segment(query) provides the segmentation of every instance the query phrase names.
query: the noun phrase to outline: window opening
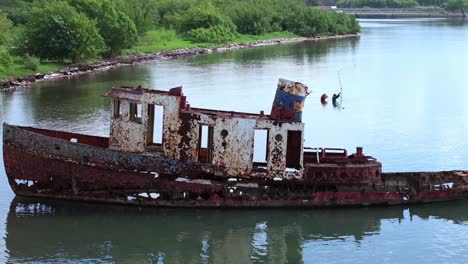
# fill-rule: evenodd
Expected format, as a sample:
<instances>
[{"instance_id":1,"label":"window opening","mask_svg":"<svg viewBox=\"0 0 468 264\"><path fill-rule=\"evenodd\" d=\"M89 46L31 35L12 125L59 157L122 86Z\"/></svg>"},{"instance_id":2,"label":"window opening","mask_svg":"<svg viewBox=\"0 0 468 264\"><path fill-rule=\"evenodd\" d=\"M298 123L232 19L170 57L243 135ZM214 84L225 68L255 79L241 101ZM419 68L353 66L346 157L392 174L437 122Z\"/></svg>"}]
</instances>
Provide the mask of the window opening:
<instances>
[{"instance_id":1,"label":"window opening","mask_svg":"<svg viewBox=\"0 0 468 264\"><path fill-rule=\"evenodd\" d=\"M255 163L259 163L258 165L262 164L266 165L268 158L268 146L269 130L263 129L255 129L254 136L254 149L253 162Z\"/></svg>"},{"instance_id":2,"label":"window opening","mask_svg":"<svg viewBox=\"0 0 468 264\"><path fill-rule=\"evenodd\" d=\"M120 100L113 100L113 114L114 118L117 118L121 116Z\"/></svg>"},{"instance_id":3,"label":"window opening","mask_svg":"<svg viewBox=\"0 0 468 264\"><path fill-rule=\"evenodd\" d=\"M206 125L200 125L199 128L199 134L198 155L198 161L200 162L207 163L211 163L212 161L213 139L213 127L210 127Z\"/></svg>"},{"instance_id":4,"label":"window opening","mask_svg":"<svg viewBox=\"0 0 468 264\"><path fill-rule=\"evenodd\" d=\"M163 143L163 134L164 112L164 107L159 105L149 104L148 107L148 126L147 143L150 145L159 145Z\"/></svg>"},{"instance_id":5,"label":"window opening","mask_svg":"<svg viewBox=\"0 0 468 264\"><path fill-rule=\"evenodd\" d=\"M140 103L130 103L130 119L131 121L141 123L141 119L142 115L141 116L142 108L142 104Z\"/></svg>"}]
</instances>

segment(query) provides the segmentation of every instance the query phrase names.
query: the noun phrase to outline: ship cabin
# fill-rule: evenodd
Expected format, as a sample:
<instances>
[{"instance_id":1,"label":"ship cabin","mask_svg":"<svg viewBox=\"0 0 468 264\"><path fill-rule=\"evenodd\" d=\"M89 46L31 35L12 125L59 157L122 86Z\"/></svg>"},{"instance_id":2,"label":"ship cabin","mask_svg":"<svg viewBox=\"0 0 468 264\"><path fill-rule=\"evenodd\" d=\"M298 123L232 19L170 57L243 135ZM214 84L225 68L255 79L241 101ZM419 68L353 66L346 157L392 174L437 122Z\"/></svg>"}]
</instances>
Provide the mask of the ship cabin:
<instances>
[{"instance_id":1,"label":"ship cabin","mask_svg":"<svg viewBox=\"0 0 468 264\"><path fill-rule=\"evenodd\" d=\"M304 125L301 121L301 112L308 88L300 83L280 79L270 116L263 113L247 113L196 108L191 107L182 91L182 87L173 88L168 91L155 90L138 87L115 87L104 95L112 99L112 119L110 131L109 146L113 150L137 153L144 155L158 155L167 159L174 160L185 166L203 164L206 172L216 176L233 177L241 177L302 178L303 170L303 133Z\"/></svg>"}]
</instances>

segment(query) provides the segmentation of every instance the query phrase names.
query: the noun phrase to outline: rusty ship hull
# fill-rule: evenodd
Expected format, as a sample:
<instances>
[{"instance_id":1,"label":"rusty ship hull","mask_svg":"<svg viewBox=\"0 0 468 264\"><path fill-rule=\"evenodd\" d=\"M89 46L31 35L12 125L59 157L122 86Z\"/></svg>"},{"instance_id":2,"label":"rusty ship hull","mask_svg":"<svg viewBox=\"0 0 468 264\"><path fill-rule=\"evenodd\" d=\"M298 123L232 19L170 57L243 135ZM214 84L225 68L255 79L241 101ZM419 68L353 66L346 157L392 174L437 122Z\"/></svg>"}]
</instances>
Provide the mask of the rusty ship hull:
<instances>
[{"instance_id":1,"label":"rusty ship hull","mask_svg":"<svg viewBox=\"0 0 468 264\"><path fill-rule=\"evenodd\" d=\"M11 189L18 195L87 201L152 206L188 207L309 207L386 205L440 201L463 198L468 196L468 171L397 173L382 173L382 164L372 157L364 155L363 148L359 147L350 155L343 149L305 147L304 128L302 121L302 111L306 97L310 93L307 86L302 83L279 79L270 114L224 111L191 107L182 91L182 87L173 88L167 91L135 87L114 87L103 95L111 99L111 120L109 137L103 137L3 124L3 147L5 168Z\"/></svg>"},{"instance_id":2,"label":"rusty ship hull","mask_svg":"<svg viewBox=\"0 0 468 264\"><path fill-rule=\"evenodd\" d=\"M468 173L463 171L404 173L380 173L380 163L373 161L369 164L336 164L325 160L321 163L304 163L305 175L303 179L279 179L265 177L259 178L253 173L250 177L236 178L217 177L202 163L185 164L177 161L143 154L122 152L109 149L109 138L26 127L12 126L4 123L4 142L3 147L5 167L9 182L16 195L25 196L146 206L181 207L322 207L388 205L442 201L460 199L468 196ZM316 158L306 154L306 160Z\"/></svg>"}]
</instances>

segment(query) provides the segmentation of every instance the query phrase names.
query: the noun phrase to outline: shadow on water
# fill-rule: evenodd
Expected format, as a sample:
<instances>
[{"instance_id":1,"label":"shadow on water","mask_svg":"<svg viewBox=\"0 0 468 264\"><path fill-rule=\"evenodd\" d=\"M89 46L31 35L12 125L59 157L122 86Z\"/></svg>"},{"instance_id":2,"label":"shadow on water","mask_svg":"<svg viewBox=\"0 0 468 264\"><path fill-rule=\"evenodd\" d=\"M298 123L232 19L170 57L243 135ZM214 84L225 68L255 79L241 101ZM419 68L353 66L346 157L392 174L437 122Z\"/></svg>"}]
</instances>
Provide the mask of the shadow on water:
<instances>
[{"instance_id":1,"label":"shadow on water","mask_svg":"<svg viewBox=\"0 0 468 264\"><path fill-rule=\"evenodd\" d=\"M303 245L310 241L354 240L358 242L369 236L379 234L382 220L389 219L400 221L404 218L405 207L307 210L220 210L135 208L129 207L74 203L16 197L11 203L6 226L7 230L6 245L12 263L33 260L47 262L70 262L78 260L127 262L196 263L236 263L280 261L294 263L303 261ZM468 202L463 201L449 205L441 204L409 207L411 218L417 216L424 218L434 217L452 220L456 223L463 223L468 220Z\"/></svg>"}]
</instances>

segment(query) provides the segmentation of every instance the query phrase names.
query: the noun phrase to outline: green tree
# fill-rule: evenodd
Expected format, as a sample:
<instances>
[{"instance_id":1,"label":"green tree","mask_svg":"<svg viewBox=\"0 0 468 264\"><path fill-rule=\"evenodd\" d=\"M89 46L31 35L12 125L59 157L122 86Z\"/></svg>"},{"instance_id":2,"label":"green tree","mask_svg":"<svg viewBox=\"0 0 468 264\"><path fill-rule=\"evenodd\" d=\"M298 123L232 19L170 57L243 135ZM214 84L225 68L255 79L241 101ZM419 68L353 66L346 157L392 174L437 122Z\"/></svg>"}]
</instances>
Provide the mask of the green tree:
<instances>
[{"instance_id":1,"label":"green tree","mask_svg":"<svg viewBox=\"0 0 468 264\"><path fill-rule=\"evenodd\" d=\"M186 12L194 4L194 0L158 0L158 12L160 24L163 27L169 29L178 29L180 22L180 16Z\"/></svg>"},{"instance_id":2,"label":"green tree","mask_svg":"<svg viewBox=\"0 0 468 264\"><path fill-rule=\"evenodd\" d=\"M340 0L337 2L337 6L341 8L360 8L364 7L379 8L409 8L416 7L420 4L414 0Z\"/></svg>"},{"instance_id":3,"label":"green tree","mask_svg":"<svg viewBox=\"0 0 468 264\"><path fill-rule=\"evenodd\" d=\"M158 9L158 0L133 0L131 1L121 0L117 2L117 6L118 10L124 12L135 24L137 30L140 35L150 30L155 28L160 22L159 14Z\"/></svg>"},{"instance_id":4,"label":"green tree","mask_svg":"<svg viewBox=\"0 0 468 264\"><path fill-rule=\"evenodd\" d=\"M418 4L422 6L444 6L447 1L448 0L417 0Z\"/></svg>"},{"instance_id":5,"label":"green tree","mask_svg":"<svg viewBox=\"0 0 468 264\"><path fill-rule=\"evenodd\" d=\"M11 21L7 18L5 14L4 15L0 9L0 45L4 43L6 41L7 35L12 26L12 21Z\"/></svg>"},{"instance_id":6,"label":"green tree","mask_svg":"<svg viewBox=\"0 0 468 264\"><path fill-rule=\"evenodd\" d=\"M259 35L276 31L282 31L286 30L287 18L290 14L297 10L305 7L304 1L290 0L286 1L280 0L240 0L236 1L224 0L214 0L218 8L219 8L228 16L229 16L236 26L238 32L242 34Z\"/></svg>"},{"instance_id":7,"label":"green tree","mask_svg":"<svg viewBox=\"0 0 468 264\"><path fill-rule=\"evenodd\" d=\"M138 39L137 29L134 22L123 12L117 9L113 1L105 0L70 0L70 4L76 8L80 12L84 13L90 18L96 20L100 35L102 36L107 47L105 55L110 56L117 55L124 49L132 47Z\"/></svg>"},{"instance_id":8,"label":"green tree","mask_svg":"<svg viewBox=\"0 0 468 264\"><path fill-rule=\"evenodd\" d=\"M9 70L14 64L14 60L10 53L10 47L12 42L12 38L15 37L12 26L13 26L13 22L8 18L6 13L4 13L0 9L0 72L5 72Z\"/></svg>"},{"instance_id":9,"label":"green tree","mask_svg":"<svg viewBox=\"0 0 468 264\"><path fill-rule=\"evenodd\" d=\"M16 0L14 4L11 6L7 8L5 8L5 12L10 20L12 21L14 25L19 25L26 24L29 19L31 10L34 3L27 2L19 0Z\"/></svg>"},{"instance_id":10,"label":"green tree","mask_svg":"<svg viewBox=\"0 0 468 264\"><path fill-rule=\"evenodd\" d=\"M296 13L290 13L288 21L288 30L302 36L311 37L319 35L324 35L328 33L331 27L331 17L329 13L325 11L318 9L309 7L303 9Z\"/></svg>"},{"instance_id":11,"label":"green tree","mask_svg":"<svg viewBox=\"0 0 468 264\"><path fill-rule=\"evenodd\" d=\"M272 26L272 17L274 16L274 12L270 7L261 5L258 3L247 4L244 2L239 2L234 5L234 9L232 13L232 20L236 25L239 33L243 34L260 35L265 33L274 31L271 26Z\"/></svg>"},{"instance_id":12,"label":"green tree","mask_svg":"<svg viewBox=\"0 0 468 264\"><path fill-rule=\"evenodd\" d=\"M445 9L448 11L455 12L459 11L460 12L465 16L465 8L466 10L468 3L463 0L449 0L446 4L446 5Z\"/></svg>"},{"instance_id":13,"label":"green tree","mask_svg":"<svg viewBox=\"0 0 468 264\"><path fill-rule=\"evenodd\" d=\"M56 59L60 61L67 59L73 60L71 62L76 62L96 57L104 50L104 43L102 38L98 32L96 22L90 19L83 14L78 12L72 7L65 2L58 1L47 3L43 8L33 8L31 15L35 18L29 21L26 27L25 38L25 47L29 54L37 56L43 59Z\"/></svg>"}]
</instances>

